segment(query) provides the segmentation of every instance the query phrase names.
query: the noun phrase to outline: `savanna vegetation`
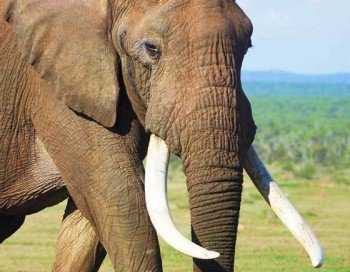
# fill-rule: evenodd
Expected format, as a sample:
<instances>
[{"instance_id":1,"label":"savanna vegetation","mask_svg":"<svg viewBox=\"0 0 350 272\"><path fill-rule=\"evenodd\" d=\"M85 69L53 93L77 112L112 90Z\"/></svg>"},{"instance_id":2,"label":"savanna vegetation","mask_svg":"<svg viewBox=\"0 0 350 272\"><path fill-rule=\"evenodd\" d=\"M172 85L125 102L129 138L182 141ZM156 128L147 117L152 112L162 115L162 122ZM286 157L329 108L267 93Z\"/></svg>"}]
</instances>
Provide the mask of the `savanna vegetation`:
<instances>
[{"instance_id":1,"label":"savanna vegetation","mask_svg":"<svg viewBox=\"0 0 350 272\"><path fill-rule=\"evenodd\" d=\"M253 107L255 120L258 126L258 131L255 143L261 154L268 163L276 163L284 169L300 177L309 179L316 178L322 175L332 173L334 178L339 182L349 183L350 153L350 85L342 84L306 84L278 83L274 84L262 83L247 83L246 88Z\"/></svg>"},{"instance_id":2,"label":"savanna vegetation","mask_svg":"<svg viewBox=\"0 0 350 272\"><path fill-rule=\"evenodd\" d=\"M348 249L350 242L350 111L350 85L329 85L280 83L276 84L247 82L245 88L253 106L255 119L259 128L255 143L262 156L268 163L274 176L288 196L313 227L325 248L326 262L322 272L350 272L350 254ZM236 271L253 272L278 272L282 271L295 272L313 272L305 253L267 206L248 178L245 179L237 250ZM64 203L29 217L24 227L0 247L0 272L45 272L50 270L54 255L54 245L64 208ZM170 178L170 204L176 223L184 234L190 235L188 201L181 162L174 158L171 163ZM164 271L175 272L191 272L191 259L162 244ZM111 265L107 258L100 270L104 272L112 271Z\"/></svg>"}]
</instances>

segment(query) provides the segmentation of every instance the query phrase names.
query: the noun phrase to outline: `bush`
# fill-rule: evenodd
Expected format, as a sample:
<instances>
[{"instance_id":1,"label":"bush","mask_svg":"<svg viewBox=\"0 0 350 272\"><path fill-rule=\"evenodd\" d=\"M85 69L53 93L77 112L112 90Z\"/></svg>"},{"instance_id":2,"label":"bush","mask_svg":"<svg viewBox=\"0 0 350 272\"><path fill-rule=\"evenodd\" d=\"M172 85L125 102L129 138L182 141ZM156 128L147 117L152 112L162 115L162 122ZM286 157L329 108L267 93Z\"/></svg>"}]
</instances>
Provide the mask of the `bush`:
<instances>
[{"instance_id":1,"label":"bush","mask_svg":"<svg viewBox=\"0 0 350 272\"><path fill-rule=\"evenodd\" d=\"M350 86L338 85L325 85L321 86L310 84L304 85L272 84L264 83L264 85L248 85L247 94L251 94L250 99L252 105L255 121L258 127L255 143L263 159L269 163L276 163L281 165L284 170L292 172L301 177L309 179L315 175L318 168L324 168L328 171L336 171L340 169L350 168Z\"/></svg>"}]
</instances>

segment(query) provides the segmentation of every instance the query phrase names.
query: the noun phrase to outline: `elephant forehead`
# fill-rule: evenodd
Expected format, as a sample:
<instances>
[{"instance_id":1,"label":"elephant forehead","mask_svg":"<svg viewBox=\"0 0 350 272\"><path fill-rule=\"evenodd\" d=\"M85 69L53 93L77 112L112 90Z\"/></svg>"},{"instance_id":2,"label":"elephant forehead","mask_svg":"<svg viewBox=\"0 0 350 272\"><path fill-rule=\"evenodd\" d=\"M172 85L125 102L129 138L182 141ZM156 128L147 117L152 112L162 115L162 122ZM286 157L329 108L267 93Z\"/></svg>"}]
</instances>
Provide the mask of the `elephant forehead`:
<instances>
[{"instance_id":1,"label":"elephant forehead","mask_svg":"<svg viewBox=\"0 0 350 272\"><path fill-rule=\"evenodd\" d=\"M146 29L150 28L157 33L166 36L173 34L177 36L183 34L191 39L204 39L212 37L219 34L225 37L235 38L242 33L250 33L251 24L248 18L234 1L230 0L215 0L211 1L203 0L172 0L168 1L160 1L160 6L155 6L147 12L142 24Z\"/></svg>"}]
</instances>

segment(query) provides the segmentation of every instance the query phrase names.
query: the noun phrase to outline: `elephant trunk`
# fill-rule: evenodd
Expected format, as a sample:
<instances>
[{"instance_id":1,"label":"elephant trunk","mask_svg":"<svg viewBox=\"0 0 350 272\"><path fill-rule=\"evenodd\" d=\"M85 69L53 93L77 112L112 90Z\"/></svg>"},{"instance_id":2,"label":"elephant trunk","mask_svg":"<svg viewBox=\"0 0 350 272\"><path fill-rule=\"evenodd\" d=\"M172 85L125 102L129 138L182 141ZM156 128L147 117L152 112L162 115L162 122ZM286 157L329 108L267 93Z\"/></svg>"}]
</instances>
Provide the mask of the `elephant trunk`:
<instances>
[{"instance_id":1,"label":"elephant trunk","mask_svg":"<svg viewBox=\"0 0 350 272\"><path fill-rule=\"evenodd\" d=\"M208 260L194 259L194 271L233 271L233 267L236 237L239 218L240 202L241 202L242 180L238 170L234 171L230 169L220 169L212 168L208 171L222 172L215 177L210 178L207 171L201 171L202 173L197 176L203 183L189 187L190 202L191 208L192 240L196 243L206 248L220 253L220 258L213 260ZM225 177L220 175L226 175Z\"/></svg>"},{"instance_id":2,"label":"elephant trunk","mask_svg":"<svg viewBox=\"0 0 350 272\"><path fill-rule=\"evenodd\" d=\"M202 86L200 90L196 89L189 90L190 95L185 103L186 114L182 119L180 139L182 148L181 155L183 161L189 195L191 217L192 237L193 242L208 249L220 253L219 258L207 260L194 258L194 271L199 272L225 271L230 272L234 271L234 257L242 190L243 170L240 163L241 145L241 125L240 107L246 106L240 104L240 88L236 73L232 68L232 55L218 54L217 63L222 63L219 67L215 65L206 66L205 70L207 75L201 82L206 82L207 86Z\"/></svg>"},{"instance_id":3,"label":"elephant trunk","mask_svg":"<svg viewBox=\"0 0 350 272\"><path fill-rule=\"evenodd\" d=\"M166 192L166 168L168 156L168 151L165 142L152 135L147 158L145 187L147 208L151 219L159 235L171 245L182 252L194 257L194 271L233 271L235 245L241 198L242 186L242 169L239 158L240 151L239 126L237 110L236 93L231 82L223 87L215 86L201 89L201 93L191 96L196 101L191 104L191 99L187 99L188 104L183 107L187 110L182 111L181 122L177 123L181 145L181 156L183 160L190 200L192 232L192 243L183 239L175 229L170 217L166 199L164 199Z\"/></svg>"},{"instance_id":4,"label":"elephant trunk","mask_svg":"<svg viewBox=\"0 0 350 272\"><path fill-rule=\"evenodd\" d=\"M192 239L195 243L208 249L220 253L220 257L213 260L194 259L194 271L203 272L208 271L233 271L235 246L241 199L242 185L242 170L238 158L237 142L233 133L229 131L221 131L215 130L211 132L206 132L200 131L196 136L196 142L190 149L194 148L196 151L189 151L188 155L185 160L185 172L187 179L187 184L189 193L192 231Z\"/></svg>"}]
</instances>

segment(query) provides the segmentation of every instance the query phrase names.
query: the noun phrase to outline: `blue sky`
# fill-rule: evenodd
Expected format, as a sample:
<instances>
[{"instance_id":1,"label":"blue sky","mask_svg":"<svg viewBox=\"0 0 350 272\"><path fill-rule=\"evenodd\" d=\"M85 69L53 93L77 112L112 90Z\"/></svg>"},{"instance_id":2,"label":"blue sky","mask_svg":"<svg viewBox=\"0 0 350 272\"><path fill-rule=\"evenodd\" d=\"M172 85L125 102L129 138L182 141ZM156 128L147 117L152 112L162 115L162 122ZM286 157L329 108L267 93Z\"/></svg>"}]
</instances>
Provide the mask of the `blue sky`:
<instances>
[{"instance_id":1,"label":"blue sky","mask_svg":"<svg viewBox=\"0 0 350 272\"><path fill-rule=\"evenodd\" d=\"M244 67L245 70L282 70L300 73L323 73L350 72L350 0L249 0L237 0L238 3L251 19L254 25L253 43L254 47L250 50L245 60Z\"/></svg>"}]
</instances>

